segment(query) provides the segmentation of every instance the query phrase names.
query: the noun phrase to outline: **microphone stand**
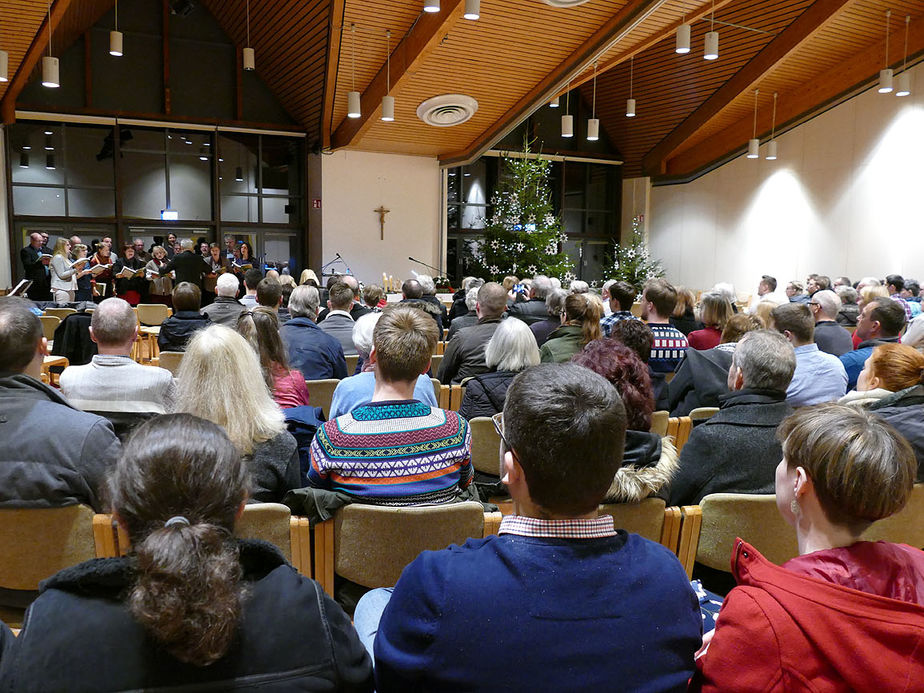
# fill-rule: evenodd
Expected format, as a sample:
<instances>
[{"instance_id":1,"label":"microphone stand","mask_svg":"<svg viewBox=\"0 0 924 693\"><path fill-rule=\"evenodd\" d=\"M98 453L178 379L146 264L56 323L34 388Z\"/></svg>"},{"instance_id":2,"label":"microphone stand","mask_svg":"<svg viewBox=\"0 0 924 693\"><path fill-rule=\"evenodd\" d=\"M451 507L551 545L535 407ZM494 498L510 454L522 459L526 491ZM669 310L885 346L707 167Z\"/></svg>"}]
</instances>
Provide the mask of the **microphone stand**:
<instances>
[{"instance_id":1,"label":"microphone stand","mask_svg":"<svg viewBox=\"0 0 924 693\"><path fill-rule=\"evenodd\" d=\"M324 277L336 276L338 274L344 274L353 275L353 273L349 266L339 253L336 253L334 258L321 266L321 276ZM346 273L340 272L335 272L327 273L324 271L339 262L343 264L346 268Z\"/></svg>"},{"instance_id":2,"label":"microphone stand","mask_svg":"<svg viewBox=\"0 0 924 693\"><path fill-rule=\"evenodd\" d=\"M443 276L443 273L441 269L433 266L409 256L408 255L408 259L413 262L421 265L428 268L436 271L438 276ZM449 278L447 273L447 279Z\"/></svg>"}]
</instances>

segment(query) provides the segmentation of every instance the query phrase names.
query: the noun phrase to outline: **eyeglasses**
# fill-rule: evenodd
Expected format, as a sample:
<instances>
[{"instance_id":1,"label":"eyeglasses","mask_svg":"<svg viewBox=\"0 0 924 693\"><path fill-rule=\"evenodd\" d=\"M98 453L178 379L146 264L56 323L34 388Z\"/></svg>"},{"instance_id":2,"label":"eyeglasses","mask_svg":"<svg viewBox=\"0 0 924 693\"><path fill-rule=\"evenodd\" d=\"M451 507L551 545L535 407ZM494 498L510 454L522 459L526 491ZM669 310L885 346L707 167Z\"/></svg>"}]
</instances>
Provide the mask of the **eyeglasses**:
<instances>
[{"instance_id":1,"label":"eyeglasses","mask_svg":"<svg viewBox=\"0 0 924 693\"><path fill-rule=\"evenodd\" d=\"M504 435L503 430L503 413L499 412L491 417L492 422L495 429L505 447L509 450L517 461L519 461L516 453Z\"/></svg>"}]
</instances>

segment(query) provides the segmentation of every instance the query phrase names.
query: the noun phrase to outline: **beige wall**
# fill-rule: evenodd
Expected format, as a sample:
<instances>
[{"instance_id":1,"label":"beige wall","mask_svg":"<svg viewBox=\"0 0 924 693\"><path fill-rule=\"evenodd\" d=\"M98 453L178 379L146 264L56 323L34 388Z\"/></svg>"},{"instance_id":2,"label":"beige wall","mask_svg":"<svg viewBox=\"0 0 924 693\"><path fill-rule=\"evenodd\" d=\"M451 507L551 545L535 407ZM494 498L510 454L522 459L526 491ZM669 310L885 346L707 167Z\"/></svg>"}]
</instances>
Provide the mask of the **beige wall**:
<instances>
[{"instance_id":1,"label":"beige wall","mask_svg":"<svg viewBox=\"0 0 924 693\"><path fill-rule=\"evenodd\" d=\"M10 267L10 244L9 216L7 208L7 167L0 164L0 288L13 287L13 273L11 269L18 273L22 272L23 268L19 264L17 255L15 268ZM5 151L5 143L6 131L5 127L0 127L0 152Z\"/></svg>"},{"instance_id":2,"label":"beige wall","mask_svg":"<svg viewBox=\"0 0 924 693\"><path fill-rule=\"evenodd\" d=\"M652 188L649 231L652 255L661 259L674 282L697 288L708 287L718 281L732 281L740 292L754 291L761 274L773 274L780 283L815 272L832 276L845 274L855 281L865 275L881 276L894 272L924 280L924 64L913 69L911 97L878 94L875 87L779 137L779 160L772 162L741 157L690 183Z\"/></svg>"},{"instance_id":3,"label":"beige wall","mask_svg":"<svg viewBox=\"0 0 924 693\"><path fill-rule=\"evenodd\" d=\"M322 158L322 214L323 224L321 257L323 262L330 261L339 252L359 279L367 283L381 283L383 271L399 281L412 276L411 271L436 274L408 260L409 255L439 268L441 228L441 172L436 158L395 155L342 150ZM373 211L381 205L390 211L385 217L385 241L380 238L379 215Z\"/></svg>"}]
</instances>

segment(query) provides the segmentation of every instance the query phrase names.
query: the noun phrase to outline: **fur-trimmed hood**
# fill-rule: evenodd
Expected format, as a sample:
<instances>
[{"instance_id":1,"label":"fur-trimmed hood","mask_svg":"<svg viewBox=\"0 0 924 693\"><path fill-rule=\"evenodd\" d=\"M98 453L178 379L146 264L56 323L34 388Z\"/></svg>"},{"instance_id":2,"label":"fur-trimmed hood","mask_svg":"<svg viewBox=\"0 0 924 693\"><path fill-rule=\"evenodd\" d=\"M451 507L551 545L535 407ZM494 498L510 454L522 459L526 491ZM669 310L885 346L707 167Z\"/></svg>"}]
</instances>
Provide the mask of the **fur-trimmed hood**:
<instances>
[{"instance_id":1,"label":"fur-trimmed hood","mask_svg":"<svg viewBox=\"0 0 924 693\"><path fill-rule=\"evenodd\" d=\"M661 437L654 433L638 431L627 431L623 466L618 470L604 500L605 503L638 502L657 493L668 484L679 466L679 454L670 439Z\"/></svg>"}]
</instances>

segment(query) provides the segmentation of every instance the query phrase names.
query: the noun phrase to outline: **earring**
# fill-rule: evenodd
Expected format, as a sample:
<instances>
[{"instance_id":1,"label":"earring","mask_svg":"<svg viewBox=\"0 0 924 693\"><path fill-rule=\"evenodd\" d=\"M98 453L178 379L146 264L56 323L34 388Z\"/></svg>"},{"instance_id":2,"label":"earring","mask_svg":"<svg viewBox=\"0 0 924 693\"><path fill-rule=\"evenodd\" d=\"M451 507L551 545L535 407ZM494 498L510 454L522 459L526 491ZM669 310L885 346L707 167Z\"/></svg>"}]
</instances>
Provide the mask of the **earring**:
<instances>
[{"instance_id":1,"label":"earring","mask_svg":"<svg viewBox=\"0 0 924 693\"><path fill-rule=\"evenodd\" d=\"M797 516L800 512L800 507L797 500L793 499L790 504L790 509L792 514Z\"/></svg>"}]
</instances>

